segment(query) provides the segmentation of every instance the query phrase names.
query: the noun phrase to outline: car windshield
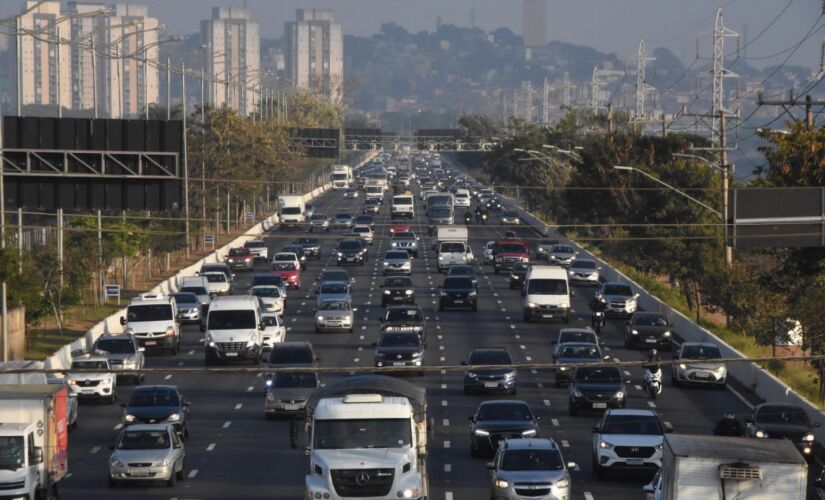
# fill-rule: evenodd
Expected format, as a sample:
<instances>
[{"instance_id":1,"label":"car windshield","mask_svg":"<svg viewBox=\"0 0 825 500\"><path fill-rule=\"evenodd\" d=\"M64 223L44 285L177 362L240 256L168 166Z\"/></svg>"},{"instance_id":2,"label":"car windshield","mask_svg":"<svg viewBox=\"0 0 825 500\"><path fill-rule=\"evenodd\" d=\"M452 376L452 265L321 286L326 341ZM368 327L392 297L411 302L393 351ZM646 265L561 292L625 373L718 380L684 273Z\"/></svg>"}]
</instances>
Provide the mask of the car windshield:
<instances>
[{"instance_id":1,"label":"car windshield","mask_svg":"<svg viewBox=\"0 0 825 500\"><path fill-rule=\"evenodd\" d=\"M337 214L336 217L336 219L341 220L351 220L352 218L353 217L349 214Z\"/></svg>"},{"instance_id":2,"label":"car windshield","mask_svg":"<svg viewBox=\"0 0 825 500\"><path fill-rule=\"evenodd\" d=\"M207 274L201 274L206 278L209 283L226 283L228 278L222 273L209 273Z\"/></svg>"},{"instance_id":3,"label":"car windshield","mask_svg":"<svg viewBox=\"0 0 825 500\"><path fill-rule=\"evenodd\" d=\"M176 304L180 305L181 304L196 304L198 301L197 296L193 293L177 293L172 295L175 298Z\"/></svg>"},{"instance_id":4,"label":"car windshield","mask_svg":"<svg viewBox=\"0 0 825 500\"><path fill-rule=\"evenodd\" d=\"M654 416L650 415L625 415L611 414L603 425L602 434L618 434L641 435L663 435L663 430L658 419Z\"/></svg>"},{"instance_id":5,"label":"car windshield","mask_svg":"<svg viewBox=\"0 0 825 500\"><path fill-rule=\"evenodd\" d=\"M393 308L387 310L385 320L389 322L401 322L405 321L414 322L419 322L423 321L423 317L421 311L416 308L402 309L404 308Z\"/></svg>"},{"instance_id":6,"label":"car windshield","mask_svg":"<svg viewBox=\"0 0 825 500\"><path fill-rule=\"evenodd\" d=\"M620 284L608 284L604 286L603 295L622 296L632 296L633 294L631 289L628 285Z\"/></svg>"},{"instance_id":7,"label":"car windshield","mask_svg":"<svg viewBox=\"0 0 825 500\"><path fill-rule=\"evenodd\" d=\"M323 284L319 293L324 294L344 294L348 292L348 287L344 284Z\"/></svg>"},{"instance_id":8,"label":"car windshield","mask_svg":"<svg viewBox=\"0 0 825 500\"><path fill-rule=\"evenodd\" d=\"M444 281L443 288L445 289L462 290L471 289L473 286L471 278L457 277L447 277Z\"/></svg>"},{"instance_id":9,"label":"car windshield","mask_svg":"<svg viewBox=\"0 0 825 500\"><path fill-rule=\"evenodd\" d=\"M326 220L327 216L323 214L313 214L310 220L315 221L321 221Z\"/></svg>"},{"instance_id":10,"label":"car windshield","mask_svg":"<svg viewBox=\"0 0 825 500\"><path fill-rule=\"evenodd\" d=\"M289 346L275 347L270 354L269 363L272 364L306 364L314 362L314 357L311 349L303 345L297 347L293 346Z\"/></svg>"},{"instance_id":11,"label":"car windshield","mask_svg":"<svg viewBox=\"0 0 825 500\"><path fill-rule=\"evenodd\" d=\"M182 289L181 287L181 292L187 292L195 294L197 296L204 296L209 294L205 287L184 287Z\"/></svg>"},{"instance_id":12,"label":"car windshield","mask_svg":"<svg viewBox=\"0 0 825 500\"><path fill-rule=\"evenodd\" d=\"M301 214L301 210L300 207L285 207L281 209L281 213L283 214L290 215L297 215Z\"/></svg>"},{"instance_id":13,"label":"car windshield","mask_svg":"<svg viewBox=\"0 0 825 500\"><path fill-rule=\"evenodd\" d=\"M234 248L229 250L229 256L245 256L250 255L248 248Z\"/></svg>"},{"instance_id":14,"label":"car windshield","mask_svg":"<svg viewBox=\"0 0 825 500\"><path fill-rule=\"evenodd\" d=\"M563 245L557 245L552 248L551 252L553 253L560 254L571 254L575 253L572 247Z\"/></svg>"},{"instance_id":15,"label":"car windshield","mask_svg":"<svg viewBox=\"0 0 825 500\"><path fill-rule=\"evenodd\" d=\"M576 260L572 263L571 267L575 269L596 269L596 265L595 261L583 260Z\"/></svg>"},{"instance_id":16,"label":"car windshield","mask_svg":"<svg viewBox=\"0 0 825 500\"><path fill-rule=\"evenodd\" d=\"M601 355L599 351L595 346L591 345L579 346L581 345L564 345L560 351L559 356L561 358L576 359L601 359Z\"/></svg>"},{"instance_id":17,"label":"car windshield","mask_svg":"<svg viewBox=\"0 0 825 500\"><path fill-rule=\"evenodd\" d=\"M415 237L414 233L410 232L396 232L394 238L395 239L414 239Z\"/></svg>"},{"instance_id":18,"label":"car windshield","mask_svg":"<svg viewBox=\"0 0 825 500\"><path fill-rule=\"evenodd\" d=\"M810 426L810 421L805 411L800 408L787 406L762 406L757 411L754 418L756 423L767 424L781 424L805 426Z\"/></svg>"},{"instance_id":19,"label":"car windshield","mask_svg":"<svg viewBox=\"0 0 825 500\"><path fill-rule=\"evenodd\" d=\"M532 420L532 415L527 405L518 403L494 403L492 404L482 404L478 411L477 420Z\"/></svg>"},{"instance_id":20,"label":"car windshield","mask_svg":"<svg viewBox=\"0 0 825 500\"><path fill-rule=\"evenodd\" d=\"M507 450L503 455L500 466L500 470L509 471L548 471L563 470L562 458L559 452L555 450L537 450L525 449L523 450Z\"/></svg>"},{"instance_id":21,"label":"car windshield","mask_svg":"<svg viewBox=\"0 0 825 500\"><path fill-rule=\"evenodd\" d=\"M274 262L271 268L275 271L295 271L297 268L294 262Z\"/></svg>"},{"instance_id":22,"label":"car windshield","mask_svg":"<svg viewBox=\"0 0 825 500\"><path fill-rule=\"evenodd\" d=\"M522 254L527 252L526 248L522 245L509 243L511 244L500 244L498 247L500 253L518 253Z\"/></svg>"},{"instance_id":23,"label":"car windshield","mask_svg":"<svg viewBox=\"0 0 825 500\"><path fill-rule=\"evenodd\" d=\"M508 218L514 218L518 217L518 214L515 212L511 211L507 211L503 213L502 216Z\"/></svg>"},{"instance_id":24,"label":"car windshield","mask_svg":"<svg viewBox=\"0 0 825 500\"><path fill-rule=\"evenodd\" d=\"M71 365L71 369L90 370L107 370L109 365L104 361L73 361Z\"/></svg>"},{"instance_id":25,"label":"car windshield","mask_svg":"<svg viewBox=\"0 0 825 500\"><path fill-rule=\"evenodd\" d=\"M267 287L256 287L252 289L252 296L271 298L280 298L281 294L279 288L275 286L271 286Z\"/></svg>"},{"instance_id":26,"label":"car windshield","mask_svg":"<svg viewBox=\"0 0 825 500\"><path fill-rule=\"evenodd\" d=\"M297 254L293 253L277 253L273 259L274 262L282 261L281 262L285 261L289 262L290 261L295 262L293 261L297 258Z\"/></svg>"},{"instance_id":27,"label":"car windshield","mask_svg":"<svg viewBox=\"0 0 825 500\"><path fill-rule=\"evenodd\" d=\"M148 450L167 449L171 447L171 440L169 434L164 430L127 430L122 433L117 445L117 450Z\"/></svg>"},{"instance_id":28,"label":"car windshield","mask_svg":"<svg viewBox=\"0 0 825 500\"><path fill-rule=\"evenodd\" d=\"M512 360L508 352L504 351L488 351L475 351L471 353L468 362L471 365L508 365L512 364Z\"/></svg>"},{"instance_id":29,"label":"car windshield","mask_svg":"<svg viewBox=\"0 0 825 500\"><path fill-rule=\"evenodd\" d=\"M268 316L263 316L262 318L262 322L265 327L278 327L279 323L277 317L278 316L270 315Z\"/></svg>"},{"instance_id":30,"label":"car windshield","mask_svg":"<svg viewBox=\"0 0 825 500\"><path fill-rule=\"evenodd\" d=\"M379 341L379 345L383 347L420 347L420 337L415 333L399 332L401 333L386 333L382 335Z\"/></svg>"},{"instance_id":31,"label":"car windshield","mask_svg":"<svg viewBox=\"0 0 825 500\"><path fill-rule=\"evenodd\" d=\"M568 292L567 282L562 279L532 279L528 281L527 294L534 295L566 295Z\"/></svg>"},{"instance_id":32,"label":"car windshield","mask_svg":"<svg viewBox=\"0 0 825 500\"><path fill-rule=\"evenodd\" d=\"M172 320L174 316L170 304L156 304L154 305L129 305L127 312L127 318L129 322L139 322Z\"/></svg>"},{"instance_id":33,"label":"car windshield","mask_svg":"<svg viewBox=\"0 0 825 500\"><path fill-rule=\"evenodd\" d=\"M201 274L208 273L221 273L226 274L229 272L227 267L223 264L207 264L202 266L200 272Z\"/></svg>"},{"instance_id":34,"label":"car windshield","mask_svg":"<svg viewBox=\"0 0 825 500\"><path fill-rule=\"evenodd\" d=\"M274 377L273 384L273 388L316 388L318 385L318 381L317 376L313 373L297 373L279 373Z\"/></svg>"},{"instance_id":35,"label":"car windshield","mask_svg":"<svg viewBox=\"0 0 825 500\"><path fill-rule=\"evenodd\" d=\"M251 310L218 310L210 311L208 315L208 323L207 328L211 330L251 330L257 327L256 322L255 311Z\"/></svg>"},{"instance_id":36,"label":"car windshield","mask_svg":"<svg viewBox=\"0 0 825 500\"><path fill-rule=\"evenodd\" d=\"M313 427L314 449L405 448L410 448L412 440L410 419L386 419L376 418L374 419L316 420Z\"/></svg>"},{"instance_id":37,"label":"car windshield","mask_svg":"<svg viewBox=\"0 0 825 500\"><path fill-rule=\"evenodd\" d=\"M412 287L412 281L410 278L402 277L397 277L393 278L387 278L384 283L384 287Z\"/></svg>"},{"instance_id":38,"label":"car windshield","mask_svg":"<svg viewBox=\"0 0 825 500\"><path fill-rule=\"evenodd\" d=\"M350 309L349 303L345 301L327 301L320 304L319 310L332 311L349 311Z\"/></svg>"},{"instance_id":39,"label":"car windshield","mask_svg":"<svg viewBox=\"0 0 825 500\"><path fill-rule=\"evenodd\" d=\"M347 251L356 250L360 250L362 247L360 243L356 241L344 241L339 244L339 249L342 250L349 250Z\"/></svg>"},{"instance_id":40,"label":"car windshield","mask_svg":"<svg viewBox=\"0 0 825 500\"><path fill-rule=\"evenodd\" d=\"M633 324L640 326L663 327L668 326L668 322L664 316L653 314L639 314L634 317Z\"/></svg>"},{"instance_id":41,"label":"car windshield","mask_svg":"<svg viewBox=\"0 0 825 500\"><path fill-rule=\"evenodd\" d=\"M581 367L576 369L575 374L575 381L582 383L607 384L619 384L621 381L621 375L618 368L612 367L593 368L589 367Z\"/></svg>"},{"instance_id":42,"label":"car windshield","mask_svg":"<svg viewBox=\"0 0 825 500\"><path fill-rule=\"evenodd\" d=\"M408 260L410 255L405 251L394 251L385 253L385 259L390 260Z\"/></svg>"},{"instance_id":43,"label":"car windshield","mask_svg":"<svg viewBox=\"0 0 825 500\"><path fill-rule=\"evenodd\" d=\"M252 286L265 285L283 286L283 281L282 277L276 274L271 274L264 276L255 276L253 279Z\"/></svg>"},{"instance_id":44,"label":"car windshield","mask_svg":"<svg viewBox=\"0 0 825 500\"><path fill-rule=\"evenodd\" d=\"M448 276L472 276L475 274L473 269L470 267L458 266L454 266L450 268Z\"/></svg>"},{"instance_id":45,"label":"car windshield","mask_svg":"<svg viewBox=\"0 0 825 500\"><path fill-rule=\"evenodd\" d=\"M23 467L24 462L24 438L21 436L4 436L0 438L0 470L16 470Z\"/></svg>"},{"instance_id":46,"label":"car windshield","mask_svg":"<svg viewBox=\"0 0 825 500\"><path fill-rule=\"evenodd\" d=\"M323 272L319 281L321 282L334 281L349 282L350 278L348 273L344 271L327 271Z\"/></svg>"},{"instance_id":47,"label":"car windshield","mask_svg":"<svg viewBox=\"0 0 825 500\"><path fill-rule=\"evenodd\" d=\"M683 348L681 356L682 359L698 360L721 359L721 353L717 346L694 346L688 345Z\"/></svg>"},{"instance_id":48,"label":"car windshield","mask_svg":"<svg viewBox=\"0 0 825 500\"><path fill-rule=\"evenodd\" d=\"M371 231L369 227L354 227L353 230L354 233L362 234L366 234L371 233Z\"/></svg>"},{"instance_id":49,"label":"car windshield","mask_svg":"<svg viewBox=\"0 0 825 500\"><path fill-rule=\"evenodd\" d=\"M99 339L95 345L95 350L105 351L114 354L132 354L136 352L135 344L132 340L128 338L122 339Z\"/></svg>"},{"instance_id":50,"label":"car windshield","mask_svg":"<svg viewBox=\"0 0 825 500\"><path fill-rule=\"evenodd\" d=\"M128 406L138 407L179 406L180 402L177 393L171 390L138 390L133 393Z\"/></svg>"},{"instance_id":51,"label":"car windshield","mask_svg":"<svg viewBox=\"0 0 825 500\"><path fill-rule=\"evenodd\" d=\"M582 331L568 330L561 332L559 338L558 343L561 344L569 342L581 342L585 343L596 344L595 334L587 331Z\"/></svg>"}]
</instances>

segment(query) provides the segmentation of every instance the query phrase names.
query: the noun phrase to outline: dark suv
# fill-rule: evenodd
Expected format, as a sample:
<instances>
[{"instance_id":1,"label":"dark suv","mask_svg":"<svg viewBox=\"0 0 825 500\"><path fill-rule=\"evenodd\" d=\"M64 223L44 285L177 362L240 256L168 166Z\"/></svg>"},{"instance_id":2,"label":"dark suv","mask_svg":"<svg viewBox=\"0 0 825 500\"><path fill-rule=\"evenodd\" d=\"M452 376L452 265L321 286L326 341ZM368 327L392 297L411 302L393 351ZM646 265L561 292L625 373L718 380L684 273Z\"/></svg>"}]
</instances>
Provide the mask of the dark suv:
<instances>
[{"instance_id":1,"label":"dark suv","mask_svg":"<svg viewBox=\"0 0 825 500\"><path fill-rule=\"evenodd\" d=\"M644 348L648 349L652 347L671 349L673 336L672 325L664 315L653 312L640 312L636 311L625 326L625 330L624 343L626 348Z\"/></svg>"},{"instance_id":2,"label":"dark suv","mask_svg":"<svg viewBox=\"0 0 825 500\"><path fill-rule=\"evenodd\" d=\"M465 277L447 277L440 288L439 311L443 311L447 307L468 308L473 311L477 311L477 291L471 278Z\"/></svg>"},{"instance_id":3,"label":"dark suv","mask_svg":"<svg viewBox=\"0 0 825 500\"><path fill-rule=\"evenodd\" d=\"M337 246L337 264L342 265L348 263L364 265L366 258L366 248L362 242L363 241L352 239L346 239L340 241Z\"/></svg>"},{"instance_id":4,"label":"dark suv","mask_svg":"<svg viewBox=\"0 0 825 500\"><path fill-rule=\"evenodd\" d=\"M515 439L535 437L539 430L538 417L534 415L527 403L523 401L504 400L482 401L475 414L470 417L470 453L473 458L493 453L497 450L500 443L507 439Z\"/></svg>"},{"instance_id":5,"label":"dark suv","mask_svg":"<svg viewBox=\"0 0 825 500\"><path fill-rule=\"evenodd\" d=\"M411 277L408 276L386 277L381 287L383 290L381 303L383 307L389 304L402 304L406 303L415 304L415 287Z\"/></svg>"},{"instance_id":6,"label":"dark suv","mask_svg":"<svg viewBox=\"0 0 825 500\"><path fill-rule=\"evenodd\" d=\"M569 414L574 417L581 411L602 411L609 408L613 409L626 407L627 393L619 367L580 367L575 370L569 389Z\"/></svg>"},{"instance_id":7,"label":"dark suv","mask_svg":"<svg viewBox=\"0 0 825 500\"><path fill-rule=\"evenodd\" d=\"M792 442L797 448L802 456L809 461L813 459L816 448L816 440L815 429L821 426L820 422L811 422L807 413L802 407L788 404L762 404L757 406L752 417L746 418L746 436L761 439L784 439Z\"/></svg>"},{"instance_id":8,"label":"dark suv","mask_svg":"<svg viewBox=\"0 0 825 500\"><path fill-rule=\"evenodd\" d=\"M419 306L413 304L409 305L401 305L391 306L386 310L382 319L381 332L413 331L418 334L425 341L426 334L425 318L423 312Z\"/></svg>"},{"instance_id":9,"label":"dark suv","mask_svg":"<svg viewBox=\"0 0 825 500\"><path fill-rule=\"evenodd\" d=\"M517 392L516 381L517 373L513 360L509 352L504 348L476 348L470 354L467 361L460 362L465 366L470 366L464 373L464 394L467 395L474 392L496 392L503 391L515 396ZM480 365L500 365L502 368L471 368Z\"/></svg>"}]
</instances>

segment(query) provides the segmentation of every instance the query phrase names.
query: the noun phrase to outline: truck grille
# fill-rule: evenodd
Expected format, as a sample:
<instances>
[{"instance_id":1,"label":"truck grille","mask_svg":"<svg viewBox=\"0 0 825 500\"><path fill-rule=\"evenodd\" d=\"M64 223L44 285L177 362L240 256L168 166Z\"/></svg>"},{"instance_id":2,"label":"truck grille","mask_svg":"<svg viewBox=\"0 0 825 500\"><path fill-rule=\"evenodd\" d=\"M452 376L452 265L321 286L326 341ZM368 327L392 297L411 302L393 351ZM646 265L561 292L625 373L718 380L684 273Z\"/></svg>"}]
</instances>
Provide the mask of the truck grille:
<instances>
[{"instance_id":1,"label":"truck grille","mask_svg":"<svg viewBox=\"0 0 825 500\"><path fill-rule=\"evenodd\" d=\"M514 486L517 495L525 497L542 497L550 494L551 490L551 485L547 484L538 484L534 485L530 484L522 484L516 483Z\"/></svg>"},{"instance_id":2,"label":"truck grille","mask_svg":"<svg viewBox=\"0 0 825 500\"><path fill-rule=\"evenodd\" d=\"M639 447L621 446L617 446L615 449L616 454L620 457L627 458L650 458L654 454L655 450L653 447Z\"/></svg>"},{"instance_id":3,"label":"truck grille","mask_svg":"<svg viewBox=\"0 0 825 500\"><path fill-rule=\"evenodd\" d=\"M331 476L333 485L338 495L342 497L384 497L389 495L391 489L394 481L394 469L389 468L387 469L345 469L331 470Z\"/></svg>"},{"instance_id":4,"label":"truck grille","mask_svg":"<svg viewBox=\"0 0 825 500\"><path fill-rule=\"evenodd\" d=\"M219 342L217 344L220 349L225 352L228 351L240 351L244 349L247 343L244 342Z\"/></svg>"},{"instance_id":5,"label":"truck grille","mask_svg":"<svg viewBox=\"0 0 825 500\"><path fill-rule=\"evenodd\" d=\"M0 490L8 490L21 489L25 487L25 481L19 481L15 482L8 482L0 483Z\"/></svg>"}]
</instances>

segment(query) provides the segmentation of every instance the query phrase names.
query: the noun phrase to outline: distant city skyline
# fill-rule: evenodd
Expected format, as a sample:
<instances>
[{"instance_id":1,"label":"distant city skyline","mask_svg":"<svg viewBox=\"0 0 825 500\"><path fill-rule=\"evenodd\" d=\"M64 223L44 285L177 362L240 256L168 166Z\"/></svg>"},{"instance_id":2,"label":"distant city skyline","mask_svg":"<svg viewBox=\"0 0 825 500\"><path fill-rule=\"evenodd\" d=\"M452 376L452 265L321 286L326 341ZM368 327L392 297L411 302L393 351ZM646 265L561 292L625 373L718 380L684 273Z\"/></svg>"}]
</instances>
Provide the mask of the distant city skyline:
<instances>
[{"instance_id":1,"label":"distant city skyline","mask_svg":"<svg viewBox=\"0 0 825 500\"><path fill-rule=\"evenodd\" d=\"M696 35L712 28L714 10L720 6L725 8L726 25L734 30L756 36L781 12L787 2L771 0L643 0L548 0L547 39L587 45L604 52L614 52L622 59L633 58L640 38L645 38L651 49L661 46L670 49L688 65L695 57ZM146 5L157 19L169 25L169 32L175 34L197 33L199 20L209 18L212 6L248 6L253 18L261 24L261 38L281 37L284 32L284 23L293 19L298 8L331 8L345 35L369 35L377 32L382 23L394 22L413 32L435 29L436 19L461 26L471 26L471 10L475 12L475 26L485 30L506 27L522 35L522 0L314 0L310 2L303 0L139 0L131 3ZM747 48L748 56L758 58L783 51L800 40L820 14L822 3L807 0L793 3L776 23ZM815 68L819 65L822 32L816 33L790 57L789 63ZM0 17L19 13L20 1L0 2ZM782 63L784 55L773 58L751 60L751 64L760 67Z\"/></svg>"}]
</instances>

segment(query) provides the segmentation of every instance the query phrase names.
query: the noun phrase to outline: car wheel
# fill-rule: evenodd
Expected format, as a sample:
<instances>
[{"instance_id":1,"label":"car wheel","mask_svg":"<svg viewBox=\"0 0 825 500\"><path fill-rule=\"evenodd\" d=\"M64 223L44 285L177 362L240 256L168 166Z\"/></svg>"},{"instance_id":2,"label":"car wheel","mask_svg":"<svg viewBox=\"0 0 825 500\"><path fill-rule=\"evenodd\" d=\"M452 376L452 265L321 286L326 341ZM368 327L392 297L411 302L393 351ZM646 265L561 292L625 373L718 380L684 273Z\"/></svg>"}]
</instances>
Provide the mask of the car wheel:
<instances>
[{"instance_id":1,"label":"car wheel","mask_svg":"<svg viewBox=\"0 0 825 500\"><path fill-rule=\"evenodd\" d=\"M516 387L514 387L509 391L509 395L513 396L517 395L518 391Z\"/></svg>"},{"instance_id":2,"label":"car wheel","mask_svg":"<svg viewBox=\"0 0 825 500\"><path fill-rule=\"evenodd\" d=\"M565 324L569 324L570 322L570 318L569 314L564 316L563 321Z\"/></svg>"},{"instance_id":3,"label":"car wheel","mask_svg":"<svg viewBox=\"0 0 825 500\"><path fill-rule=\"evenodd\" d=\"M108 487L113 489L118 487L119 485L118 481L110 477L108 479Z\"/></svg>"},{"instance_id":4,"label":"car wheel","mask_svg":"<svg viewBox=\"0 0 825 500\"><path fill-rule=\"evenodd\" d=\"M255 365L260 365L261 359L260 352L259 355L254 357L253 361L252 359L252 364Z\"/></svg>"},{"instance_id":5,"label":"car wheel","mask_svg":"<svg viewBox=\"0 0 825 500\"><path fill-rule=\"evenodd\" d=\"M109 403L110 405L114 405L117 401L117 394L116 389L115 389L109 399Z\"/></svg>"},{"instance_id":6,"label":"car wheel","mask_svg":"<svg viewBox=\"0 0 825 500\"><path fill-rule=\"evenodd\" d=\"M595 474L597 478L597 479L602 480L606 479L607 475L607 470L603 467L598 464L595 464Z\"/></svg>"},{"instance_id":7,"label":"car wheel","mask_svg":"<svg viewBox=\"0 0 825 500\"><path fill-rule=\"evenodd\" d=\"M168 480L166 480L166 486L169 487L174 487L176 483L176 474L172 471Z\"/></svg>"},{"instance_id":8,"label":"car wheel","mask_svg":"<svg viewBox=\"0 0 825 500\"><path fill-rule=\"evenodd\" d=\"M727 386L726 382L723 382L717 385L717 389L722 390L722 391L726 390Z\"/></svg>"},{"instance_id":9,"label":"car wheel","mask_svg":"<svg viewBox=\"0 0 825 500\"><path fill-rule=\"evenodd\" d=\"M183 481L185 477L184 472L184 466L182 465L180 469L176 474L176 479L180 481Z\"/></svg>"},{"instance_id":10,"label":"car wheel","mask_svg":"<svg viewBox=\"0 0 825 500\"><path fill-rule=\"evenodd\" d=\"M321 333L321 331L317 325L316 325L314 329L315 331L315 333Z\"/></svg>"},{"instance_id":11,"label":"car wheel","mask_svg":"<svg viewBox=\"0 0 825 500\"><path fill-rule=\"evenodd\" d=\"M475 459L476 458L480 458L481 456L481 454L479 450L472 446L470 448L470 457Z\"/></svg>"},{"instance_id":12,"label":"car wheel","mask_svg":"<svg viewBox=\"0 0 825 500\"><path fill-rule=\"evenodd\" d=\"M351 328L349 330L348 328L348 333L353 333L353 330L355 329Z\"/></svg>"},{"instance_id":13,"label":"car wheel","mask_svg":"<svg viewBox=\"0 0 825 500\"><path fill-rule=\"evenodd\" d=\"M171 354L174 356L178 354L179 352L179 341L180 340L176 341L174 345L170 350Z\"/></svg>"}]
</instances>

